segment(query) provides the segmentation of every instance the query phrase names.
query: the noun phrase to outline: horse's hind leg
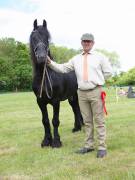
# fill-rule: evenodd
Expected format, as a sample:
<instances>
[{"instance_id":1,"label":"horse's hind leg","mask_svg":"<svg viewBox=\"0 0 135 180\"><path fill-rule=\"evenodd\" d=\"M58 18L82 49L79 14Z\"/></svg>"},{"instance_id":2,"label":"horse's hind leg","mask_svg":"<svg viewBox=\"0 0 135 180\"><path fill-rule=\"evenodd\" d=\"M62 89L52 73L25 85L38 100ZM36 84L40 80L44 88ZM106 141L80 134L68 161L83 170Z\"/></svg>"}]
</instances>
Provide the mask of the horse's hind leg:
<instances>
[{"instance_id":1,"label":"horse's hind leg","mask_svg":"<svg viewBox=\"0 0 135 180\"><path fill-rule=\"evenodd\" d=\"M47 146L51 146L52 144L52 138L50 125L48 115L47 107L43 100L38 98L37 97L37 102L39 106L42 113L42 121L44 128L45 133L44 138L41 144L41 147Z\"/></svg>"},{"instance_id":2,"label":"horse's hind leg","mask_svg":"<svg viewBox=\"0 0 135 180\"><path fill-rule=\"evenodd\" d=\"M73 96L68 99L69 104L70 104L74 113L75 122L74 123L74 129L73 127L72 132L75 132L81 130L81 126L83 125L83 119L81 114L79 104L78 102L78 98L77 94Z\"/></svg>"},{"instance_id":3,"label":"horse's hind leg","mask_svg":"<svg viewBox=\"0 0 135 180\"><path fill-rule=\"evenodd\" d=\"M59 116L60 102L56 102L58 103L53 104L53 117L52 122L54 129L54 133L53 131L54 135L54 138L52 142L52 147L57 147L57 148L62 146L62 144L60 140L60 136L58 131L59 123L60 125L59 120Z\"/></svg>"}]
</instances>

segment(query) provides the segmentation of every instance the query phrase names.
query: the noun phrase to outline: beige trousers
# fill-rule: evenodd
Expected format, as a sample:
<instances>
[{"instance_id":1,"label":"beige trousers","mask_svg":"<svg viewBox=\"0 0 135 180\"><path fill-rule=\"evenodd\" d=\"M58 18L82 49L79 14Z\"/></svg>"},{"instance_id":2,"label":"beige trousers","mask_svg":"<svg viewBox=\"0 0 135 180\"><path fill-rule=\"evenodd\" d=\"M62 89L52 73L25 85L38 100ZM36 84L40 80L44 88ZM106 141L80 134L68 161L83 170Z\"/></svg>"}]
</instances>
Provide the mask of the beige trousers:
<instances>
[{"instance_id":1,"label":"beige trousers","mask_svg":"<svg viewBox=\"0 0 135 180\"><path fill-rule=\"evenodd\" d=\"M98 150L105 150L106 148L105 139L106 141L106 134L105 121L103 108L103 104L101 99L101 95L102 87L98 86L92 90L79 90L78 88L78 95L80 108L83 118L85 126L86 137L85 142L85 147L90 148L94 148L94 123L96 126L98 142Z\"/></svg>"}]
</instances>

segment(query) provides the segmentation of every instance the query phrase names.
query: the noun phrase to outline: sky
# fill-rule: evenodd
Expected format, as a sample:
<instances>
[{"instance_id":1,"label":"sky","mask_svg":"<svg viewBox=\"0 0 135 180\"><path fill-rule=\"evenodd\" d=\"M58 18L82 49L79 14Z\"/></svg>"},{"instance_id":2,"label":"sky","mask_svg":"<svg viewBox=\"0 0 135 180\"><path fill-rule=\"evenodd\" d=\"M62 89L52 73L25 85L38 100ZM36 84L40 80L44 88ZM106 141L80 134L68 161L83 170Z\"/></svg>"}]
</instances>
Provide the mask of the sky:
<instances>
[{"instance_id":1,"label":"sky","mask_svg":"<svg viewBox=\"0 0 135 180\"><path fill-rule=\"evenodd\" d=\"M121 64L121 71L127 71L135 66L135 22L135 0L56 0L21 0L23 1L15 0L0 0L0 38L11 37L15 38L15 40L23 42L28 44L30 34L33 29L33 21L37 18L39 26L43 21L44 18L47 22L47 25L51 35L51 41L56 45L65 46L69 48L77 49L81 48L80 39L82 34L87 33L92 33L95 38L95 44L93 48L104 49L110 52L116 51L119 56L119 60Z\"/></svg>"}]
</instances>

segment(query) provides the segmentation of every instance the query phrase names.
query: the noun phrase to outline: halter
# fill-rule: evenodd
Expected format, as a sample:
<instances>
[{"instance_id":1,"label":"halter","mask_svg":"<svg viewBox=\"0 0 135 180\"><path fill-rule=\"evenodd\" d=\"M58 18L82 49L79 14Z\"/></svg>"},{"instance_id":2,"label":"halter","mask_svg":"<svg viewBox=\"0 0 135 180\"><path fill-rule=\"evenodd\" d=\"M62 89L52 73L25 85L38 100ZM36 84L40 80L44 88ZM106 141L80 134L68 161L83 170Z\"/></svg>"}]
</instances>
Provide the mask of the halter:
<instances>
[{"instance_id":1,"label":"halter","mask_svg":"<svg viewBox=\"0 0 135 180\"><path fill-rule=\"evenodd\" d=\"M53 94L53 91L51 78L48 72L48 69L46 67L46 60L45 60L43 72L41 84L40 90L40 94L39 97L42 98L43 86L45 82L45 91L48 98L51 99ZM41 36L37 30L33 30L32 33L36 33L34 32L38 33L38 34L40 38L39 37L40 41L40 43L39 41L35 47L34 48L34 52L36 56L36 49L37 49L39 45L43 45L46 49L47 46L47 56L48 54L49 49L48 45L43 42ZM51 90L50 95L49 94L48 87L46 85L46 81L47 79ZM45 77L46 74L46 79Z\"/></svg>"},{"instance_id":2,"label":"halter","mask_svg":"<svg viewBox=\"0 0 135 180\"><path fill-rule=\"evenodd\" d=\"M40 43L39 41L34 49L34 53L36 54L36 49L37 49L39 45L43 45L46 49L47 45L46 45L41 41ZM47 50L48 52L48 49Z\"/></svg>"}]
</instances>

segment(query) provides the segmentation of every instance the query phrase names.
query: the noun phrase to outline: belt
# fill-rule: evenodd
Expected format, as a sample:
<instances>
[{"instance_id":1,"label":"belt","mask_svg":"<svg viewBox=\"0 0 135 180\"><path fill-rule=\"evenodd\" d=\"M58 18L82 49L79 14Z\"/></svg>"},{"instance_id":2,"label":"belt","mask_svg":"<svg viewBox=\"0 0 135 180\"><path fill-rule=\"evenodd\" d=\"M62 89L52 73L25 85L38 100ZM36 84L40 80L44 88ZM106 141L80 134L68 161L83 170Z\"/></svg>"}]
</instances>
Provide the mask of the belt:
<instances>
[{"instance_id":1,"label":"belt","mask_svg":"<svg viewBox=\"0 0 135 180\"><path fill-rule=\"evenodd\" d=\"M92 91L96 89L97 88L101 88L103 86L100 85L95 86L94 88L85 90L79 89L81 91Z\"/></svg>"}]
</instances>

